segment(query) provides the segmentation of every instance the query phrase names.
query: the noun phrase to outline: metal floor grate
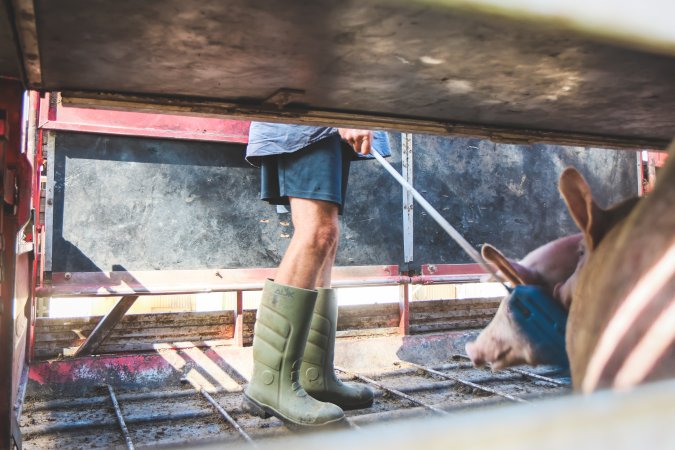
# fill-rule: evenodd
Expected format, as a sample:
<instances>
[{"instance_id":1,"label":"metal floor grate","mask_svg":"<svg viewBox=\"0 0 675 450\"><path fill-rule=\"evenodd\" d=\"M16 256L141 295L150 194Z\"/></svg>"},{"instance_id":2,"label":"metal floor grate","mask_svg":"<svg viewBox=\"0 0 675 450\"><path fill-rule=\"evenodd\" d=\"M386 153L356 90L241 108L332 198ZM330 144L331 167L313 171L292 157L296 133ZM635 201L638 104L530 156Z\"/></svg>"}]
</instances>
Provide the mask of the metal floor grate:
<instances>
[{"instance_id":1,"label":"metal floor grate","mask_svg":"<svg viewBox=\"0 0 675 450\"><path fill-rule=\"evenodd\" d=\"M26 449L63 448L140 448L159 445L181 445L208 442L234 443L248 441L253 445L261 440L295 433L276 418L262 419L251 415L241 408L243 386L231 393L222 389L208 392L194 385L184 384L150 392L126 391L102 384L100 391L86 396L42 401L26 400L20 423ZM341 379L369 384L375 390L375 402L370 408L346 412L346 425L355 429L384 421L422 416L455 414L467 409L483 407L500 403L529 402L546 397L565 394L571 391L568 378L556 368L521 369L517 368L494 373L487 369L475 369L464 355L454 355L446 364L426 366L400 361L388 369L370 373L355 373L338 367L337 372Z\"/></svg>"}]
</instances>

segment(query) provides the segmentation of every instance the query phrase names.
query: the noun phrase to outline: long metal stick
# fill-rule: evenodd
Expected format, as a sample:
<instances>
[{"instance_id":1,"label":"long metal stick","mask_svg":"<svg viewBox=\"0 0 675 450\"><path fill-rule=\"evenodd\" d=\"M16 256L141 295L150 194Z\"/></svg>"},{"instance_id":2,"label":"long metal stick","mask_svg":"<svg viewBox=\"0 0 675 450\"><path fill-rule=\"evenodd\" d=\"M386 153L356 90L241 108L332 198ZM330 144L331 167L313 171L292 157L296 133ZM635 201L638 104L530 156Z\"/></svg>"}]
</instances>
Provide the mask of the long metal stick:
<instances>
[{"instance_id":1,"label":"long metal stick","mask_svg":"<svg viewBox=\"0 0 675 450\"><path fill-rule=\"evenodd\" d=\"M559 386L564 387L569 387L571 383L569 383L552 378L541 375L525 370L512 367L504 370L522 375L527 377ZM472 361L468 356L460 354L455 354L450 357Z\"/></svg>"},{"instance_id":2,"label":"long metal stick","mask_svg":"<svg viewBox=\"0 0 675 450\"><path fill-rule=\"evenodd\" d=\"M488 264L484 261L482 257L461 234L459 234L451 224L447 222L435 208L424 199L424 197L411 185L376 151L370 152L377 160L399 183L405 189L412 194L415 199L450 236L468 255L486 271L502 282L506 281L502 276L498 275L496 271Z\"/></svg>"},{"instance_id":3,"label":"long metal stick","mask_svg":"<svg viewBox=\"0 0 675 450\"><path fill-rule=\"evenodd\" d=\"M215 408L222 418L226 420L248 443L253 445L253 446L257 447L253 440L241 427L225 410L225 409L221 407L209 393L201 386L189 379L183 377L182 381L191 384L194 389L200 394Z\"/></svg>"},{"instance_id":4,"label":"long metal stick","mask_svg":"<svg viewBox=\"0 0 675 450\"><path fill-rule=\"evenodd\" d=\"M108 390L115 412L117 419L117 421L122 431L128 450L135 450L130 434L127 427L120 407L116 397L113 389L111 385L107 384L106 386Z\"/></svg>"},{"instance_id":5,"label":"long metal stick","mask_svg":"<svg viewBox=\"0 0 675 450\"><path fill-rule=\"evenodd\" d=\"M452 380L456 382L473 388L479 390L499 396L515 402L528 403L527 401L521 398L513 396L509 394L468 381L430 368L413 363L407 362L403 362L403 363L437 376L450 380Z\"/></svg>"},{"instance_id":6,"label":"long metal stick","mask_svg":"<svg viewBox=\"0 0 675 450\"><path fill-rule=\"evenodd\" d=\"M334 366L335 369L356 378L360 380L378 387L378 388L396 396L402 398L432 411L442 415L446 415L449 413L435 406L429 405L410 396L398 390L389 388L381 384L376 381L364 376L354 373L348 371L344 369Z\"/></svg>"}]
</instances>

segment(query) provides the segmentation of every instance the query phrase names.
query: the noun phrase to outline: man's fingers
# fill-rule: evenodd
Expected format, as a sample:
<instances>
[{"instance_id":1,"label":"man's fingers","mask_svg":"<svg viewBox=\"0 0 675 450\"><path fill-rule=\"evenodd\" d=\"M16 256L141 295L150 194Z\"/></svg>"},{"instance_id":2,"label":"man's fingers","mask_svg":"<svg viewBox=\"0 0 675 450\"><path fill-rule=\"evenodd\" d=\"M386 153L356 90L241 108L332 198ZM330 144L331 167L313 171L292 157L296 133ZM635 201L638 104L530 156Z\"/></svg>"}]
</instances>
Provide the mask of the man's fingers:
<instances>
[{"instance_id":1,"label":"man's fingers","mask_svg":"<svg viewBox=\"0 0 675 450\"><path fill-rule=\"evenodd\" d=\"M348 129L339 129L341 137L351 145L357 153L365 155L371 153L372 132L368 130Z\"/></svg>"},{"instance_id":2,"label":"man's fingers","mask_svg":"<svg viewBox=\"0 0 675 450\"><path fill-rule=\"evenodd\" d=\"M360 150L359 148L358 152L365 155L370 153L371 149L371 141L369 133L368 135L363 136L363 138L361 141Z\"/></svg>"}]
</instances>

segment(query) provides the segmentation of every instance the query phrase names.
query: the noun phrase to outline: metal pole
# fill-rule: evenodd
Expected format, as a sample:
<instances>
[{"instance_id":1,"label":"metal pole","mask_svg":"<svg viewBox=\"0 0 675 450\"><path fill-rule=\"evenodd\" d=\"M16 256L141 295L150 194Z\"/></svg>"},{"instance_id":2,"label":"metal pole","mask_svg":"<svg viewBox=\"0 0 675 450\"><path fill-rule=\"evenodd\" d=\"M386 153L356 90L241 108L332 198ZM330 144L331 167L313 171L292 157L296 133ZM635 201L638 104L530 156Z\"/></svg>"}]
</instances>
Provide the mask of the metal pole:
<instances>
[{"instance_id":1,"label":"metal pole","mask_svg":"<svg viewBox=\"0 0 675 450\"><path fill-rule=\"evenodd\" d=\"M404 188L409 191L418 202L431 216L469 256L485 270L499 280L506 281L503 277L499 276L493 268L483 260L482 256L474 249L468 241L447 222L434 207L429 204L419 192L411 185L376 151L370 152L377 160L399 183Z\"/></svg>"},{"instance_id":2,"label":"metal pole","mask_svg":"<svg viewBox=\"0 0 675 450\"><path fill-rule=\"evenodd\" d=\"M249 443L256 447L257 447L253 440L229 414L215 401L215 399L199 385L192 381L184 377L181 381L191 384L194 389L205 398L230 425Z\"/></svg>"},{"instance_id":3,"label":"metal pole","mask_svg":"<svg viewBox=\"0 0 675 450\"><path fill-rule=\"evenodd\" d=\"M354 373L348 371L344 369L334 366L335 369L339 371L354 377L360 380L373 385L389 393L423 407L441 415L446 415L449 413L435 406L429 405L410 396L400 391L393 389L387 387L381 384L376 381L364 376Z\"/></svg>"},{"instance_id":4,"label":"metal pole","mask_svg":"<svg viewBox=\"0 0 675 450\"><path fill-rule=\"evenodd\" d=\"M570 383L565 382L541 375L524 370L516 368L509 368L505 370L512 372L529 377L529 378L550 383L558 386L565 387L569 387ZM462 359L466 360L470 362L471 360L468 356L460 354L455 354L451 356L454 359Z\"/></svg>"},{"instance_id":5,"label":"metal pole","mask_svg":"<svg viewBox=\"0 0 675 450\"><path fill-rule=\"evenodd\" d=\"M485 387L469 381L429 368L410 362L403 362L403 363L424 371L437 376L458 382L458 383L486 392L497 395L512 401L517 402L528 403L527 401L521 398L515 397L509 394L501 392L491 388Z\"/></svg>"},{"instance_id":6,"label":"metal pole","mask_svg":"<svg viewBox=\"0 0 675 450\"><path fill-rule=\"evenodd\" d=\"M124 419L113 389L111 385L107 384L106 386L107 388L114 408L118 423L122 431L128 450L135 450L133 443Z\"/></svg>"}]
</instances>

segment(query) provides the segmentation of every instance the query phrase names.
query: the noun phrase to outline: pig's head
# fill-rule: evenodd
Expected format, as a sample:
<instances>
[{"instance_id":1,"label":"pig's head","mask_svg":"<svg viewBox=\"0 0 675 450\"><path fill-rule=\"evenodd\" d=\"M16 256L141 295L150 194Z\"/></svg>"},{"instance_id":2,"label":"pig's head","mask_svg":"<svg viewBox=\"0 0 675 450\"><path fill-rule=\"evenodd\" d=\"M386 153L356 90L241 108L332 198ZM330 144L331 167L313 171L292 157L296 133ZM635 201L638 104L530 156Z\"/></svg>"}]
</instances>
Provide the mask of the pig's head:
<instances>
[{"instance_id":1,"label":"pig's head","mask_svg":"<svg viewBox=\"0 0 675 450\"><path fill-rule=\"evenodd\" d=\"M581 242L578 261L573 274L565 281L554 287L554 297L560 299L562 303L569 306L572 302L573 294L579 274L585 265L589 256L598 246L606 234L618 223L628 216L640 198L630 198L605 209L599 207L594 200L590 187L581 174L574 167L568 167L563 172L560 178L559 187L560 192L567 206L571 216L583 235L583 241Z\"/></svg>"},{"instance_id":2,"label":"pig's head","mask_svg":"<svg viewBox=\"0 0 675 450\"><path fill-rule=\"evenodd\" d=\"M475 367L482 367L489 363L492 370L496 371L512 366L522 364L537 365L535 364L555 363L548 360L546 350L528 336L515 318L514 303L511 296L507 296L501 303L495 316L488 326L482 331L475 341L466 344L466 352Z\"/></svg>"},{"instance_id":3,"label":"pig's head","mask_svg":"<svg viewBox=\"0 0 675 450\"><path fill-rule=\"evenodd\" d=\"M638 199L630 199L603 210L595 203L590 188L582 176L573 168L567 168L561 176L559 187L570 213L582 233L555 240L531 252L519 262L508 259L494 247L486 244L482 251L484 259L495 265L508 281L515 285L537 285L565 309L569 310L578 275L586 263L589 254L593 252L607 232L630 213ZM481 333L476 340L466 345L467 353L477 367L490 363L494 370L524 363L532 365L556 363L556 353L544 343L532 338L516 320L517 304L512 294L505 297L492 321Z\"/></svg>"},{"instance_id":4,"label":"pig's head","mask_svg":"<svg viewBox=\"0 0 675 450\"><path fill-rule=\"evenodd\" d=\"M488 326L482 331L476 341L466 344L466 351L475 366L479 367L489 363L494 371L518 364L554 364L559 362L559 352L547 347L546 343L533 339L531 335L522 328L523 324L517 320L519 303L512 293L503 299L495 316ZM482 249L483 258L497 267L500 273L513 285L536 285L550 297L555 285L561 284L574 272L578 258L578 249L583 235L577 234L552 241L532 251L519 263L504 256L499 250L488 244L484 245ZM560 304L565 310L567 305Z\"/></svg>"},{"instance_id":5,"label":"pig's head","mask_svg":"<svg viewBox=\"0 0 675 450\"><path fill-rule=\"evenodd\" d=\"M483 245L482 252L483 258L497 267L498 271L513 285L535 285L540 287L544 292L560 301L560 299L554 296L555 288L565 282L574 272L578 264L582 245L583 235L579 233L554 240L545 244L532 251L519 262L506 257L497 249L489 244ZM559 302L567 310L569 305L564 302Z\"/></svg>"}]
</instances>

